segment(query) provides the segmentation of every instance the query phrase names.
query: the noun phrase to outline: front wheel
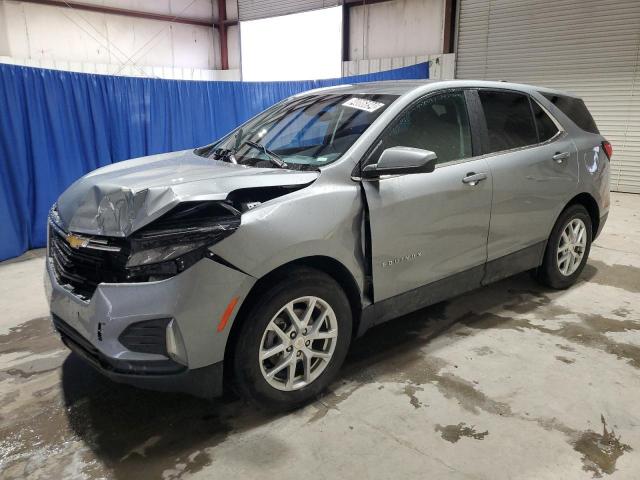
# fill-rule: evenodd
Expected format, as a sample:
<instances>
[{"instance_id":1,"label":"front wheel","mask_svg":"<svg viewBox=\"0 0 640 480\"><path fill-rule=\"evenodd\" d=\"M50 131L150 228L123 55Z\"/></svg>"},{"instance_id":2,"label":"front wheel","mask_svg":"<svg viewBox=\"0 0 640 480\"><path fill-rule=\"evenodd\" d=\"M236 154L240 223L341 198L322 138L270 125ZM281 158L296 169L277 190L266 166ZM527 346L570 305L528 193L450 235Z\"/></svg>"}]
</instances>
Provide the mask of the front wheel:
<instances>
[{"instance_id":1,"label":"front wheel","mask_svg":"<svg viewBox=\"0 0 640 480\"><path fill-rule=\"evenodd\" d=\"M590 250L592 239L592 224L590 216L586 209L581 205L571 205L562 212L556 223L548 240L543 262L536 272L536 276L540 282L554 289L565 289L574 284L585 266Z\"/></svg>"},{"instance_id":2,"label":"front wheel","mask_svg":"<svg viewBox=\"0 0 640 480\"><path fill-rule=\"evenodd\" d=\"M271 288L264 292L255 302L241 328L234 353L234 369L236 382L241 394L259 405L269 409L284 410L294 408L316 398L336 376L345 358L351 340L352 322L350 305L341 287L329 276L322 272L305 268L299 268L282 275Z\"/></svg>"}]
</instances>

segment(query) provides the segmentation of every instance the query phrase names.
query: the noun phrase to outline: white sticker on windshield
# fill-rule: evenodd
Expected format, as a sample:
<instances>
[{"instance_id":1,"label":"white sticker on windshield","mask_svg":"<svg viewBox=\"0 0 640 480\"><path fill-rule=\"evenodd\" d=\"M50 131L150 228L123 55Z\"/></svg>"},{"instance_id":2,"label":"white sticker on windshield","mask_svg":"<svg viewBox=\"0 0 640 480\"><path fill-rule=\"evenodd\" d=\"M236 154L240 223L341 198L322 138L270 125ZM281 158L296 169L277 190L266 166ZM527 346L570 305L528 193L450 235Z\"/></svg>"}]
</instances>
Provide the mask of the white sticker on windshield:
<instances>
[{"instance_id":1,"label":"white sticker on windshield","mask_svg":"<svg viewBox=\"0 0 640 480\"><path fill-rule=\"evenodd\" d=\"M342 106L349 107L365 111L371 113L384 106L384 104L379 102L374 101L361 98L354 97L343 103Z\"/></svg>"}]
</instances>

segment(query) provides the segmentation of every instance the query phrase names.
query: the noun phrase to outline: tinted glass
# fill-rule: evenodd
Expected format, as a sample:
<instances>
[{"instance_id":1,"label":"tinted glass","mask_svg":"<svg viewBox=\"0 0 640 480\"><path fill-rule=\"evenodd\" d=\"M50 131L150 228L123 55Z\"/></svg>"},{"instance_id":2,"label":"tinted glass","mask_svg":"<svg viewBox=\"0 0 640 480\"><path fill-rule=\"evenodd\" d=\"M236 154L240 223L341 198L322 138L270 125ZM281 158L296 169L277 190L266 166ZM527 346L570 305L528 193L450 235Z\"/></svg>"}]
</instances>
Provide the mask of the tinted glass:
<instances>
[{"instance_id":1,"label":"tinted glass","mask_svg":"<svg viewBox=\"0 0 640 480\"><path fill-rule=\"evenodd\" d=\"M464 95L461 91L435 95L421 100L400 115L382 137L368 163L375 163L384 149L397 146L413 147L433 151L438 155L438 163L443 163L472 156L471 137L469 123Z\"/></svg>"},{"instance_id":2,"label":"tinted glass","mask_svg":"<svg viewBox=\"0 0 640 480\"><path fill-rule=\"evenodd\" d=\"M539 106L537 102L533 101L531 103L532 105L537 128L538 130L539 141L543 142L548 140L555 136L559 131L556 125L546 112Z\"/></svg>"},{"instance_id":3,"label":"tinted glass","mask_svg":"<svg viewBox=\"0 0 640 480\"><path fill-rule=\"evenodd\" d=\"M540 92L557 107L579 127L587 132L599 134L599 131L594 120L583 101L581 99L560 95L554 95Z\"/></svg>"},{"instance_id":4,"label":"tinted glass","mask_svg":"<svg viewBox=\"0 0 640 480\"><path fill-rule=\"evenodd\" d=\"M488 131L490 152L508 150L538 143L537 135L528 96L516 93L479 90L479 95L485 115Z\"/></svg>"},{"instance_id":5,"label":"tinted glass","mask_svg":"<svg viewBox=\"0 0 640 480\"><path fill-rule=\"evenodd\" d=\"M274 167L274 162L269 160L275 155L293 169L315 168L331 163L341 156L374 121L398 96L392 95L377 95L319 94L292 98L270 108L248 123L232 132L219 142L194 150L197 154L219 160L228 160L231 153L238 164L260 167Z\"/></svg>"}]
</instances>

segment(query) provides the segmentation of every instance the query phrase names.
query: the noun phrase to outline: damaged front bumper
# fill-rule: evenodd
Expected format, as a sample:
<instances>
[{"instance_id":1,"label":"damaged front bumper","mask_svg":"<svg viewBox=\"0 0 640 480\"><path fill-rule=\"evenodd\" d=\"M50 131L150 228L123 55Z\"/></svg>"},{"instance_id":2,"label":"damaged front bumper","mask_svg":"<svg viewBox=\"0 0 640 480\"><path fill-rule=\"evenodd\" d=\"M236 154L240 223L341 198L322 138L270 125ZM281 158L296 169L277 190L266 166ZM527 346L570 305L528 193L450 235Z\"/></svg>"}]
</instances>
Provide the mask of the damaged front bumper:
<instances>
[{"instance_id":1,"label":"damaged front bumper","mask_svg":"<svg viewBox=\"0 0 640 480\"><path fill-rule=\"evenodd\" d=\"M54 325L67 346L108 377L115 381L153 390L182 392L209 398L219 395L222 390L222 364L231 326L241 303L255 282L253 277L208 258L203 258L187 270L166 280L138 283L100 283L90 299L84 299L72 293L67 285L60 282L55 270L52 259L48 254L46 264L45 287ZM231 301L236 305L231 316L225 319L224 328L220 328L224 313ZM166 351L179 351L179 355L168 355ZM171 338L165 338L171 329Z\"/></svg>"}]
</instances>

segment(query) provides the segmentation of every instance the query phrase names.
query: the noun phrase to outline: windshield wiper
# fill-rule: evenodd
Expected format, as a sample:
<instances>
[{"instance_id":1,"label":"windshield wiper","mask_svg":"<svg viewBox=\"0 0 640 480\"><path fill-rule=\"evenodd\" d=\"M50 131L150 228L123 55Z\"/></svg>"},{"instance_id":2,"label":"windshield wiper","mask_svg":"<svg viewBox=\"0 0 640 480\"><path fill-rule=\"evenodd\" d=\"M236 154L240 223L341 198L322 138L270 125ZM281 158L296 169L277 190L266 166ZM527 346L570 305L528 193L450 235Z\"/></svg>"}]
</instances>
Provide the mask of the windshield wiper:
<instances>
[{"instance_id":1,"label":"windshield wiper","mask_svg":"<svg viewBox=\"0 0 640 480\"><path fill-rule=\"evenodd\" d=\"M280 168L288 168L288 164L282 160L282 158L271 150L267 149L267 147L259 143L248 140L242 143L250 146L255 149L262 150L267 157L268 157L269 161L275 165Z\"/></svg>"},{"instance_id":2,"label":"windshield wiper","mask_svg":"<svg viewBox=\"0 0 640 480\"><path fill-rule=\"evenodd\" d=\"M237 164L237 161L234 156L235 150L231 149L215 148L212 152L209 153L209 158L213 157L216 160L220 160L235 164Z\"/></svg>"}]
</instances>

